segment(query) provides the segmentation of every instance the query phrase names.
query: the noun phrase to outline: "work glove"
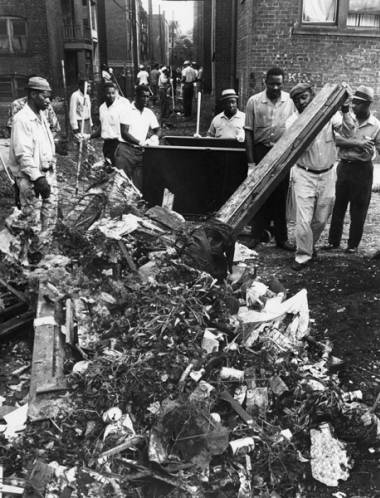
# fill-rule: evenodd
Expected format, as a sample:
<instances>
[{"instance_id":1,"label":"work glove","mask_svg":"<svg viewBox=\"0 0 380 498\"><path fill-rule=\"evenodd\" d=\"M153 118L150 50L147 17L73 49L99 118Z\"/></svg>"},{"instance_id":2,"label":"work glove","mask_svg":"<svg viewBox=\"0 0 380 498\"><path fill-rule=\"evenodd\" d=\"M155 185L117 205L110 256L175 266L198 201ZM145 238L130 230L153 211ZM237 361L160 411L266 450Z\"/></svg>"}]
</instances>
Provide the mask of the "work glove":
<instances>
[{"instance_id":1,"label":"work glove","mask_svg":"<svg viewBox=\"0 0 380 498\"><path fill-rule=\"evenodd\" d=\"M45 176L42 176L33 182L34 184L34 189L37 199L40 195L42 199L48 199L51 193L51 188L48 182L47 181Z\"/></svg>"}]
</instances>

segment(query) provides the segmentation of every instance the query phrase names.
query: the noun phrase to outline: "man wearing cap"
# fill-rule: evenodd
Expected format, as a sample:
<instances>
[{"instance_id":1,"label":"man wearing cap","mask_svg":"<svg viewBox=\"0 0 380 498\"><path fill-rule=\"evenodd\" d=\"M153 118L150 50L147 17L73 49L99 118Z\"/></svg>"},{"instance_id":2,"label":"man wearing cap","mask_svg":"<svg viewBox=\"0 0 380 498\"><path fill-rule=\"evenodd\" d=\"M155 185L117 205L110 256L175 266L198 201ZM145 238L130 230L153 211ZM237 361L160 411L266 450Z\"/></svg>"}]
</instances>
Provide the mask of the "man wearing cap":
<instances>
[{"instance_id":1,"label":"man wearing cap","mask_svg":"<svg viewBox=\"0 0 380 498\"><path fill-rule=\"evenodd\" d=\"M91 101L90 96L91 88L91 84L87 81L87 91L85 96L85 85L86 81L84 79L80 79L78 85L78 89L72 93L70 100L69 115L70 124L74 135L78 136L82 128L82 119L83 121L83 133L89 135L91 132L93 124L91 114Z\"/></svg>"},{"instance_id":2,"label":"man wearing cap","mask_svg":"<svg viewBox=\"0 0 380 498\"><path fill-rule=\"evenodd\" d=\"M21 213L13 228L20 228L31 229L34 235L44 238L50 234L55 225L57 209L57 190L55 168L55 149L54 140L44 113L50 103L51 87L46 79L39 77L31 77L28 82L28 102L14 117L10 145L10 168L20 192Z\"/></svg>"},{"instance_id":3,"label":"man wearing cap","mask_svg":"<svg viewBox=\"0 0 380 498\"><path fill-rule=\"evenodd\" d=\"M182 71L182 76L183 91L182 93L183 97L183 101L184 117L191 117L192 113L192 104L194 92L194 84L197 78L197 71L191 66L190 61L184 61L184 67Z\"/></svg>"},{"instance_id":4,"label":"man wearing cap","mask_svg":"<svg viewBox=\"0 0 380 498\"><path fill-rule=\"evenodd\" d=\"M291 180L295 195L296 203L296 252L295 261L292 266L294 270L299 271L307 267L316 255L315 247L326 225L333 206L335 185L335 176L334 165L336 158L336 132L346 137L350 137L354 130L354 123L349 111L349 107L346 103L342 107L343 119L340 113L335 114L298 159L291 172ZM314 98L314 92L311 83L299 83L291 89L290 95L298 111L287 120L286 126L289 127L293 124Z\"/></svg>"},{"instance_id":5,"label":"man wearing cap","mask_svg":"<svg viewBox=\"0 0 380 498\"><path fill-rule=\"evenodd\" d=\"M244 142L245 138L244 126L245 122L245 114L238 109L238 96L234 89L227 89L222 91L221 97L221 101L225 110L214 117L207 134L211 137L225 139L235 139L240 142Z\"/></svg>"},{"instance_id":6,"label":"man wearing cap","mask_svg":"<svg viewBox=\"0 0 380 498\"><path fill-rule=\"evenodd\" d=\"M245 113L246 147L249 169L254 168L263 158L284 133L286 120L292 115L295 109L288 93L283 91L284 73L281 68L273 67L267 71L265 82L267 88L262 92L254 95L248 100ZM295 249L288 241L286 214L286 202L289 180L287 176L268 198L252 220L252 240L249 245L253 247L263 241L269 242L270 234L269 230L273 221L273 233L277 247L291 251Z\"/></svg>"},{"instance_id":7,"label":"man wearing cap","mask_svg":"<svg viewBox=\"0 0 380 498\"><path fill-rule=\"evenodd\" d=\"M353 96L352 109L355 116L355 130L352 136L348 138L337 136L336 142L338 146L338 156L340 160L337 170L337 179L335 193L335 200L329 234L329 245L324 248L328 250L338 248L341 241L344 219L348 204L350 204L350 224L348 244L345 252L352 253L356 252L361 240L365 221L370 201L373 178L373 161L376 151L380 154L380 123L369 110L374 100L374 91L371 87L360 86Z\"/></svg>"}]
</instances>

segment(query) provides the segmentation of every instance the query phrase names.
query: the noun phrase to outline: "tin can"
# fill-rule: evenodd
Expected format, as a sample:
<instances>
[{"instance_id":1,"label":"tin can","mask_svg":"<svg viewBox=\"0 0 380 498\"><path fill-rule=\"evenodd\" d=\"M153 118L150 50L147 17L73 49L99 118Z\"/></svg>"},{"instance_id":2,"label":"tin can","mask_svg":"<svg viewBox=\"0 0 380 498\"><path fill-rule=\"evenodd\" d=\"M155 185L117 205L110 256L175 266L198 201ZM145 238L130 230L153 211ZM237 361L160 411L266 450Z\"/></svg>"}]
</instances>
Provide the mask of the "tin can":
<instances>
[{"instance_id":1,"label":"tin can","mask_svg":"<svg viewBox=\"0 0 380 498\"><path fill-rule=\"evenodd\" d=\"M254 439L251 437L247 437L239 439L230 442L229 444L231 451L233 455L242 455L247 454L253 451L255 444Z\"/></svg>"}]
</instances>

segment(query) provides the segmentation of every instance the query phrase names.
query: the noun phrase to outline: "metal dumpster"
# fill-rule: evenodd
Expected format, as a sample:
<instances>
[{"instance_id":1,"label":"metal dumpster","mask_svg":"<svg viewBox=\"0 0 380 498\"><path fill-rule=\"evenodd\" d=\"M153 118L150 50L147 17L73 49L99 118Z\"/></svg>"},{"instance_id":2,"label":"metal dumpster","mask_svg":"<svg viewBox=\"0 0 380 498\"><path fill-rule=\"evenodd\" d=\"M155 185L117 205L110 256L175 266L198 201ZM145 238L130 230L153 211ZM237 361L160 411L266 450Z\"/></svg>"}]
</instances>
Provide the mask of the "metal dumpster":
<instances>
[{"instance_id":1,"label":"metal dumpster","mask_svg":"<svg viewBox=\"0 0 380 498\"><path fill-rule=\"evenodd\" d=\"M247 174L247 164L245 150L240 143L234 140L224 140L205 138L181 137L165 137L174 145L167 145L156 147L146 147L144 154L144 178L143 191L144 199L151 205L161 205L164 189L169 189L175 196L173 209L185 215L206 215L219 209L244 180Z\"/></svg>"}]
</instances>

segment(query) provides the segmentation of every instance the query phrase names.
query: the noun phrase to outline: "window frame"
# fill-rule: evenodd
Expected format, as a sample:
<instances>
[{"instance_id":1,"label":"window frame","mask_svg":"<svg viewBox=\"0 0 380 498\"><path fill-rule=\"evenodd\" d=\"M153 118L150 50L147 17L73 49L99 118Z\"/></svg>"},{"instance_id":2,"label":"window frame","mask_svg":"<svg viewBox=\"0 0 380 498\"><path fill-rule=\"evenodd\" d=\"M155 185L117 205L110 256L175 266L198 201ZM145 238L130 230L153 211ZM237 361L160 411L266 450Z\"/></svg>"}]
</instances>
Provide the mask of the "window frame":
<instances>
[{"instance_id":1,"label":"window frame","mask_svg":"<svg viewBox=\"0 0 380 498\"><path fill-rule=\"evenodd\" d=\"M336 23L312 23L308 22L308 23L303 22L303 0L298 0L299 10L299 16L293 31L294 34L303 34L318 33L326 35L336 35L370 37L380 37L380 29L371 27L355 26L347 26L347 21L349 10L349 0L337 0L337 18Z\"/></svg>"},{"instance_id":2,"label":"window frame","mask_svg":"<svg viewBox=\"0 0 380 498\"><path fill-rule=\"evenodd\" d=\"M3 104L5 102L9 103L10 100L14 100L20 98L25 95L25 87L28 79L27 75L21 74L0 74L0 80L5 80L9 82L10 88L10 96L4 99L0 99L0 104Z\"/></svg>"},{"instance_id":3,"label":"window frame","mask_svg":"<svg viewBox=\"0 0 380 498\"><path fill-rule=\"evenodd\" d=\"M0 16L0 21L6 21L6 26L9 46L9 50L5 51L0 51L0 56L8 56L10 55L15 56L24 55L28 53L28 24L27 19L21 16ZM24 50L14 50L14 41L15 35L14 37L13 21L23 21L25 28L25 35L26 45Z\"/></svg>"}]
</instances>

